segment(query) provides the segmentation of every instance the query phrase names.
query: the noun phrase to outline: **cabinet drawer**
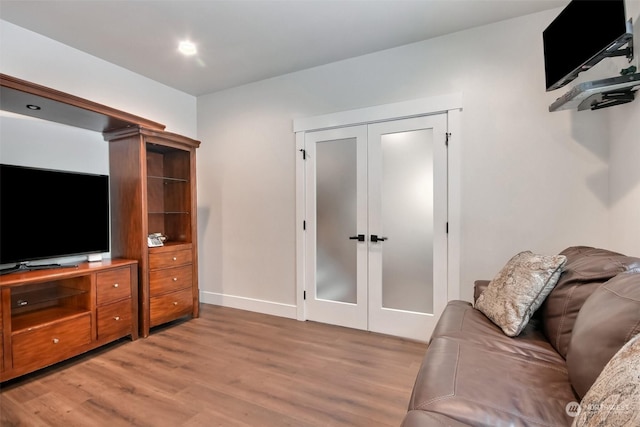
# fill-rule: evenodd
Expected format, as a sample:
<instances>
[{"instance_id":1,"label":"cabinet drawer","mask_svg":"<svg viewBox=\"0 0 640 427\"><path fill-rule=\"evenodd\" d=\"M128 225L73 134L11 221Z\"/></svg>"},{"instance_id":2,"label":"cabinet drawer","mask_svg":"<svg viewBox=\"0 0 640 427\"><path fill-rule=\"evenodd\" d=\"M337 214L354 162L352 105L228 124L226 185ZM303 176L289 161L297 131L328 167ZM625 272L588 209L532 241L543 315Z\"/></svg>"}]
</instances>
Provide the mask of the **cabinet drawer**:
<instances>
[{"instance_id":1,"label":"cabinet drawer","mask_svg":"<svg viewBox=\"0 0 640 427\"><path fill-rule=\"evenodd\" d=\"M126 268L102 272L97 274L97 305L101 305L131 297L131 284L130 269Z\"/></svg>"},{"instance_id":2,"label":"cabinet drawer","mask_svg":"<svg viewBox=\"0 0 640 427\"><path fill-rule=\"evenodd\" d=\"M131 333L132 307L132 303L130 299L99 307L97 310L97 332L99 341L106 339L113 340L125 336Z\"/></svg>"},{"instance_id":3,"label":"cabinet drawer","mask_svg":"<svg viewBox=\"0 0 640 427\"><path fill-rule=\"evenodd\" d=\"M153 253L149 255L149 265L151 270L170 267L183 265L192 263L192 250L178 250L176 251L167 252L159 253Z\"/></svg>"},{"instance_id":4,"label":"cabinet drawer","mask_svg":"<svg viewBox=\"0 0 640 427\"><path fill-rule=\"evenodd\" d=\"M149 275L150 291L150 296L155 296L185 288L190 288L192 285L192 265L185 265L185 266L170 268L159 270L151 271Z\"/></svg>"},{"instance_id":5,"label":"cabinet drawer","mask_svg":"<svg viewBox=\"0 0 640 427\"><path fill-rule=\"evenodd\" d=\"M179 291L155 297L150 298L150 326L153 327L176 319L192 312L193 304L192 289L185 289Z\"/></svg>"},{"instance_id":6,"label":"cabinet drawer","mask_svg":"<svg viewBox=\"0 0 640 427\"><path fill-rule=\"evenodd\" d=\"M59 321L40 328L14 334L12 338L13 368L17 369L30 367L38 368L76 355L83 346L91 343L91 314L87 312L72 318Z\"/></svg>"}]
</instances>

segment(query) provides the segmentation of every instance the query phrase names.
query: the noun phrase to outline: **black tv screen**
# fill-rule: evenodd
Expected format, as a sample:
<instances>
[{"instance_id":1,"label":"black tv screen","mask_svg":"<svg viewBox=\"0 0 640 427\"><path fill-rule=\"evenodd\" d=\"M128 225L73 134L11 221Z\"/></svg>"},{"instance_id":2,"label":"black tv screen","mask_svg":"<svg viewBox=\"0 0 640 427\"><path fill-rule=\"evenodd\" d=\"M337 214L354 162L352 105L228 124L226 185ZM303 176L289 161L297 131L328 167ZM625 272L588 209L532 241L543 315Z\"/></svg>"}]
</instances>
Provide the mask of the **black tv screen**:
<instances>
[{"instance_id":1,"label":"black tv screen","mask_svg":"<svg viewBox=\"0 0 640 427\"><path fill-rule=\"evenodd\" d=\"M0 264L18 263L83 254L108 252L110 247L109 188L109 179L107 175L80 173L1 164L0 169Z\"/></svg>"},{"instance_id":2,"label":"black tv screen","mask_svg":"<svg viewBox=\"0 0 640 427\"><path fill-rule=\"evenodd\" d=\"M587 70L604 58L606 54L616 50L627 42L630 37L627 31L624 0L572 0L553 22L543 31L543 39L546 86L547 91L558 89L576 78L579 72Z\"/></svg>"}]
</instances>

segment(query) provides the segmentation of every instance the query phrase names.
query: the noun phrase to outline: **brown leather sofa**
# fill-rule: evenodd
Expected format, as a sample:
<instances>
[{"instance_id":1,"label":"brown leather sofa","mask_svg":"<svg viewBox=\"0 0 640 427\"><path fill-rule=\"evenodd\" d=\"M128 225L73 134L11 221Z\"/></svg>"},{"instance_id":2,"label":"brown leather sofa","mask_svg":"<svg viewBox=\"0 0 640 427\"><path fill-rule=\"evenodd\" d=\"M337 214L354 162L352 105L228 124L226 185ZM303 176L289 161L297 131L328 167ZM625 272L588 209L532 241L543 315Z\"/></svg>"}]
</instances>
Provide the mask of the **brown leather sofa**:
<instances>
[{"instance_id":1,"label":"brown leather sofa","mask_svg":"<svg viewBox=\"0 0 640 427\"><path fill-rule=\"evenodd\" d=\"M566 407L573 402L579 402L611 357L632 337L640 332L640 259L601 249L580 246L568 248L560 253L568 257L564 271L555 287L521 334L511 339L470 303L462 301L450 301L437 324L416 379L403 427L426 426L569 426L573 419ZM477 280L474 294L475 300L490 282Z\"/></svg>"}]
</instances>

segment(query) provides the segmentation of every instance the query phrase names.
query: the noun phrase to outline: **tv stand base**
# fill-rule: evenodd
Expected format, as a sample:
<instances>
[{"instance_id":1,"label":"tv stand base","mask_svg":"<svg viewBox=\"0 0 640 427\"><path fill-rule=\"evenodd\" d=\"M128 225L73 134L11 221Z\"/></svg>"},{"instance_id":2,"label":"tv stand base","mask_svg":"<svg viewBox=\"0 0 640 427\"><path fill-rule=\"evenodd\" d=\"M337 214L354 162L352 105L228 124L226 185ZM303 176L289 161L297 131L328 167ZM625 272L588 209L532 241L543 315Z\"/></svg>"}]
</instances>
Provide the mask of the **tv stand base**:
<instances>
[{"instance_id":1,"label":"tv stand base","mask_svg":"<svg viewBox=\"0 0 640 427\"><path fill-rule=\"evenodd\" d=\"M89 351L126 336L134 340L138 338L138 275L137 262L133 260L113 259L100 263L81 262L76 268L54 268L46 270L20 272L0 277L0 383L13 379Z\"/></svg>"},{"instance_id":2,"label":"tv stand base","mask_svg":"<svg viewBox=\"0 0 640 427\"><path fill-rule=\"evenodd\" d=\"M24 262L23 263L19 263L12 267L0 269L0 275L10 274L10 273L31 271L40 270L50 269L55 268L77 268L79 264L62 264L58 263L44 264L34 265Z\"/></svg>"}]
</instances>

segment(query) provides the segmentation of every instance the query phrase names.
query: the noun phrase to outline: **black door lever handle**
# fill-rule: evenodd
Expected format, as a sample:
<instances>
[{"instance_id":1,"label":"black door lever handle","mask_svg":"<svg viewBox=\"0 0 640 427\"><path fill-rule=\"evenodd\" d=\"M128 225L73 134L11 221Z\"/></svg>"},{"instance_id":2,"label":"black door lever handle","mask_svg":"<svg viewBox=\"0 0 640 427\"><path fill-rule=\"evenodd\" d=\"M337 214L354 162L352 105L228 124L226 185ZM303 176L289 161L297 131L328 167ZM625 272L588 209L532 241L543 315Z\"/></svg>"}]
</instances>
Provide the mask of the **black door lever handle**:
<instances>
[{"instance_id":1,"label":"black door lever handle","mask_svg":"<svg viewBox=\"0 0 640 427\"><path fill-rule=\"evenodd\" d=\"M352 240L357 240L361 242L364 242L365 240L365 235L363 234L359 234L355 236L350 236L349 239Z\"/></svg>"},{"instance_id":2,"label":"black door lever handle","mask_svg":"<svg viewBox=\"0 0 640 427\"><path fill-rule=\"evenodd\" d=\"M371 237L371 242L380 242L388 240L388 238L386 237L380 236L380 237L374 234L372 234Z\"/></svg>"}]
</instances>

